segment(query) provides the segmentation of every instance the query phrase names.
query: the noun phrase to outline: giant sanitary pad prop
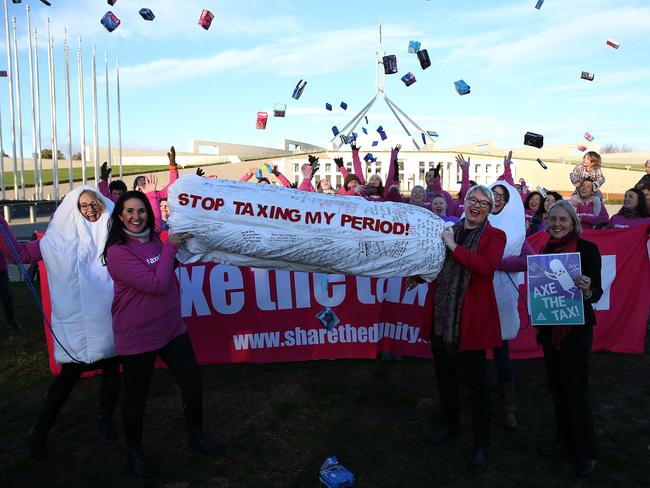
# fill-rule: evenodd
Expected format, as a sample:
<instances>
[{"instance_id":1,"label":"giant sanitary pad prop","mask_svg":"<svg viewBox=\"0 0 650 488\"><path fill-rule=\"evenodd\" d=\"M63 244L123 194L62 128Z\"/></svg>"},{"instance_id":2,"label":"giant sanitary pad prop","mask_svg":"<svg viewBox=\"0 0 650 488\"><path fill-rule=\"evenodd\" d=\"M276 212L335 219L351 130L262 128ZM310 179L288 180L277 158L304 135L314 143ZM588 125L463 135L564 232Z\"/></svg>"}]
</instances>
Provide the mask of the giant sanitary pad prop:
<instances>
[{"instance_id":1,"label":"giant sanitary pad prop","mask_svg":"<svg viewBox=\"0 0 650 488\"><path fill-rule=\"evenodd\" d=\"M51 323L53 331L57 338L77 361L92 363L115 355L112 325L113 282L100 259L107 238L108 224L114 203L99 194L97 190L88 186L81 186L68 193L54 214L40 243L40 248L47 271L52 306ZM80 193L86 189L96 192L106 207L98 221L90 222L82 216L77 206ZM73 360L55 341L54 350L55 359L59 363L68 363Z\"/></svg>"},{"instance_id":2,"label":"giant sanitary pad prop","mask_svg":"<svg viewBox=\"0 0 650 488\"><path fill-rule=\"evenodd\" d=\"M371 202L359 197L339 197L325 194L301 192L293 189L185 175L169 187L168 203L172 212L168 221L172 233L189 232L194 236L176 255L181 262L212 261L226 264L293 271L308 271L378 277L420 276L430 282L438 275L445 257L445 248L440 236L445 224L438 216L425 209L412 205L389 202Z\"/></svg>"}]
</instances>

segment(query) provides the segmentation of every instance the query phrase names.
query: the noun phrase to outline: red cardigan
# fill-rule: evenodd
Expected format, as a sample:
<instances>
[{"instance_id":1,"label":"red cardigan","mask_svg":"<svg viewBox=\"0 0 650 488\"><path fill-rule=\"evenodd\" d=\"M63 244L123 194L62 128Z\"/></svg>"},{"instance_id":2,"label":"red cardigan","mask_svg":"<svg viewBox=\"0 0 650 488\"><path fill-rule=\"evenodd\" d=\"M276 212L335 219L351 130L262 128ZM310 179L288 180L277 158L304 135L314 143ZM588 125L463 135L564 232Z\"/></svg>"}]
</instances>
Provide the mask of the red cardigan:
<instances>
[{"instance_id":1,"label":"red cardigan","mask_svg":"<svg viewBox=\"0 0 650 488\"><path fill-rule=\"evenodd\" d=\"M494 272L501 263L506 243L506 236L503 231L492 226L488 223L478 245L477 253L472 252L460 245L456 246L451 258L471 271L471 277L465 291L461 313L461 319L459 335L459 351L480 350L491 349L502 345L500 323L493 283Z\"/></svg>"}]
</instances>

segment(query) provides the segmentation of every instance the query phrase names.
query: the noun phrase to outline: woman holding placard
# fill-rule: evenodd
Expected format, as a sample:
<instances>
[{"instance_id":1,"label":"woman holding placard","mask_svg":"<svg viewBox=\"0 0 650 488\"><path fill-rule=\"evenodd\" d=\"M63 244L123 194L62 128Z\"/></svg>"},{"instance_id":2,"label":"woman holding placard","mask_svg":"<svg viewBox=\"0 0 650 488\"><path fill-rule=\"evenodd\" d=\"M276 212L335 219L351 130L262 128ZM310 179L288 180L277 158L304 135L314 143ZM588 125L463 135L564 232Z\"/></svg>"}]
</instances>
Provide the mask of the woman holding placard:
<instances>
[{"instance_id":1,"label":"woman holding placard","mask_svg":"<svg viewBox=\"0 0 650 488\"><path fill-rule=\"evenodd\" d=\"M583 297L585 324L574 326L544 326L538 330L538 342L543 346L546 369L554 404L556 424L556 438L542 447L541 454L548 458L558 453L566 446L572 450L577 462L576 475L583 477L593 474L596 466L595 439L593 420L588 397L588 362L592 344L593 334L592 326L597 323L592 305L598 301L603 293L601 285L601 255L596 245L579 237L582 228L574 207L566 199L557 202L551 207L546 230L550 235L550 239L541 250L541 254L579 253L581 262L581 274L574 279L575 285L582 291Z\"/></svg>"}]
</instances>

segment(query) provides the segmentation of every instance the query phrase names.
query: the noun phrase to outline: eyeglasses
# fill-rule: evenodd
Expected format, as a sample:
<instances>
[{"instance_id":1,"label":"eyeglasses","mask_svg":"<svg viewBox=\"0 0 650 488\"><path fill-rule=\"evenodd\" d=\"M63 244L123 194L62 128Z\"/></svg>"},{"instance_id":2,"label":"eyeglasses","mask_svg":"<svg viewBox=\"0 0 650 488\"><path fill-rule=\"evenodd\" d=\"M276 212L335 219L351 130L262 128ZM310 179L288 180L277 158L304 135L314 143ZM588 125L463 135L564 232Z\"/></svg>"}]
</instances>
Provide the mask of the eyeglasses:
<instances>
[{"instance_id":1,"label":"eyeglasses","mask_svg":"<svg viewBox=\"0 0 650 488\"><path fill-rule=\"evenodd\" d=\"M482 208L489 208L490 204L491 203L487 200L479 200L473 197L466 199L470 206L479 206Z\"/></svg>"},{"instance_id":2,"label":"eyeglasses","mask_svg":"<svg viewBox=\"0 0 650 488\"><path fill-rule=\"evenodd\" d=\"M496 192L493 192L494 199L497 200L505 200L505 194Z\"/></svg>"},{"instance_id":3,"label":"eyeglasses","mask_svg":"<svg viewBox=\"0 0 650 488\"><path fill-rule=\"evenodd\" d=\"M85 211L89 210L90 208L95 209L95 210L99 208L98 204L92 202L90 203L84 203L79 205L80 210Z\"/></svg>"}]
</instances>

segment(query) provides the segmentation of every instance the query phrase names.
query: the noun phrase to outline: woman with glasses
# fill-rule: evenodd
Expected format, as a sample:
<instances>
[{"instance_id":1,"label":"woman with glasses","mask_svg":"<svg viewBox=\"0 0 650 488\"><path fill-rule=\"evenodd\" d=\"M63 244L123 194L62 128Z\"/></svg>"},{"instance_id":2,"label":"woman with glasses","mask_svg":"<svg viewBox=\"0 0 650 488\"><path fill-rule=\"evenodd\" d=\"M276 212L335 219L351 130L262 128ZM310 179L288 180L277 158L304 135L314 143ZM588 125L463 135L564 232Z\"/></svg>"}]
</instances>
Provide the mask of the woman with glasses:
<instances>
[{"instance_id":1,"label":"woman with glasses","mask_svg":"<svg viewBox=\"0 0 650 488\"><path fill-rule=\"evenodd\" d=\"M115 352L111 319L111 307L113 296L113 282L100 260L107 236L107 223L114 204L90 187L84 186L69 192L54 214L42 239L21 244L13 236L6 221L0 216L3 231L0 235L0 249L10 260L32 263L43 260L47 270L52 309L51 320L55 361L61 365L61 371L49 387L37 419L29 433L29 447L32 458L40 460L48 457L46 441L49 431L77 381L83 372L102 369L102 382L97 426L103 444L112 444L114 440L113 417L119 391L119 370Z\"/></svg>"},{"instance_id":2,"label":"woman with glasses","mask_svg":"<svg viewBox=\"0 0 650 488\"><path fill-rule=\"evenodd\" d=\"M493 227L488 221L488 216L495 204L492 190L479 184L468 191L465 200L465 215L457 223L442 232L442 239L448 251L441 271L436 280L437 285L434 298L434 318L430 339L440 400L443 414L443 427L432 437L432 444L438 444L457 435L459 428L458 367L462 372L468 389L472 415L474 447L468 470L475 475L487 471L490 431L490 398L486 375L486 350L501 346L501 335L499 317L493 284L494 273L501 261L506 243L506 237L503 231ZM408 286L412 287L421 280L412 277Z\"/></svg>"},{"instance_id":3,"label":"woman with glasses","mask_svg":"<svg viewBox=\"0 0 650 488\"><path fill-rule=\"evenodd\" d=\"M519 289L517 272L526 271L526 255L534 253L525 240L526 233L523 203L517 190L503 179L490 186L494 196L494 206L488 218L491 225L503 231L507 237L503 259L494 275L494 290L499 299L497 303L501 330L502 346L493 349L494 361L497 371L502 392L503 406L502 425L509 429L515 429L518 424L515 414L514 385L512 366L509 355L509 341L515 338L519 330L520 322L518 308Z\"/></svg>"}]
</instances>

